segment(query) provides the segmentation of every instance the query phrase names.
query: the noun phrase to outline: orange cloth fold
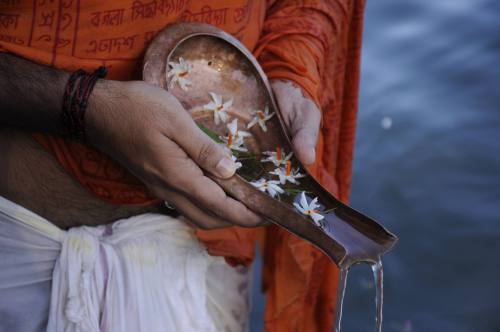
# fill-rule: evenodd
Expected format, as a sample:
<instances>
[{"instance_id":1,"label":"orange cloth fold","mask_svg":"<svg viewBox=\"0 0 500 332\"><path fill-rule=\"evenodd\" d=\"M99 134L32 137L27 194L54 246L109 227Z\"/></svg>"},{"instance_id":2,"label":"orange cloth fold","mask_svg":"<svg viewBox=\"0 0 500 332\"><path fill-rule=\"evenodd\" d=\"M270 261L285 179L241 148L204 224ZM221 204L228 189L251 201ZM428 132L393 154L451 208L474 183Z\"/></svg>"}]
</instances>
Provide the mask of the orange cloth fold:
<instances>
[{"instance_id":1,"label":"orange cloth fold","mask_svg":"<svg viewBox=\"0 0 500 332\"><path fill-rule=\"evenodd\" d=\"M270 3L260 39L254 53L270 79L284 79L293 81L312 97L322 111L323 119L317 151L317 161L310 171L329 191L346 202L350 183L351 162L354 138L356 103L359 75L359 52L361 36L361 16L364 4L360 1L348 1L283 0ZM269 294L265 320L267 331L328 331L332 329L334 315L338 270L319 250L279 227L271 226L265 233L264 288ZM344 100L347 67L351 68L348 90L350 100ZM345 132L343 127L348 127L349 131Z\"/></svg>"},{"instance_id":2,"label":"orange cloth fold","mask_svg":"<svg viewBox=\"0 0 500 332\"><path fill-rule=\"evenodd\" d=\"M357 105L362 24L364 0L198 0L155 0L151 1L117 0L110 2L97 0L55 1L7 0L0 2L0 51L8 51L36 62L71 71L82 68L90 71L101 65L108 66L110 79L125 80L140 79L142 56L149 42L156 33L170 23L200 21L215 25L234 35L254 52L269 78L292 80L312 97L322 111L322 126L317 151L317 161L311 170L315 176L325 187L344 201L348 200ZM253 260L256 238L263 239L264 257L264 286L267 296L265 323L266 331L330 331L332 327L335 294L338 280L338 271L324 255L307 243L277 227L250 229L235 227L221 230L197 231L197 236L207 247L209 254L225 256L229 264L248 264ZM45 134L34 134L35 139L54 155L64 168L82 184L98 197L112 204L151 204L159 201L150 195L141 183L112 160L87 146Z\"/></svg>"},{"instance_id":3,"label":"orange cloth fold","mask_svg":"<svg viewBox=\"0 0 500 332\"><path fill-rule=\"evenodd\" d=\"M321 78L324 68L324 56L335 43L335 22L337 8L328 1L312 1L308 0L300 1L287 0L279 1L271 1L266 18L260 40L254 52L267 75L271 79L276 78L292 80L298 84L320 105L319 90L321 86Z\"/></svg>"}]
</instances>

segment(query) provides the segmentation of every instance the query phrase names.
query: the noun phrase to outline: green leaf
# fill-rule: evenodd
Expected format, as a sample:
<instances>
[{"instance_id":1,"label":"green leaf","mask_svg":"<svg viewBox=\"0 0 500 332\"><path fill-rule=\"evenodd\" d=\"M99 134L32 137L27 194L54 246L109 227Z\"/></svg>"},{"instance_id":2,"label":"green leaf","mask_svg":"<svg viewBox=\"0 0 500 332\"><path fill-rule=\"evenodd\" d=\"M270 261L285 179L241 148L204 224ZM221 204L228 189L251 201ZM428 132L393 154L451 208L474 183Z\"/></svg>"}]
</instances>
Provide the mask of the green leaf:
<instances>
[{"instance_id":1,"label":"green leaf","mask_svg":"<svg viewBox=\"0 0 500 332\"><path fill-rule=\"evenodd\" d=\"M220 139L218 134L214 131L213 131L206 127L201 124L197 123L197 126L208 136L214 141L218 143L222 143L224 142Z\"/></svg>"},{"instance_id":2,"label":"green leaf","mask_svg":"<svg viewBox=\"0 0 500 332\"><path fill-rule=\"evenodd\" d=\"M310 194L313 192L302 190L303 189L286 188L287 187L283 188L285 192L286 193L290 195L297 195L303 192L307 193L305 194Z\"/></svg>"}]
</instances>

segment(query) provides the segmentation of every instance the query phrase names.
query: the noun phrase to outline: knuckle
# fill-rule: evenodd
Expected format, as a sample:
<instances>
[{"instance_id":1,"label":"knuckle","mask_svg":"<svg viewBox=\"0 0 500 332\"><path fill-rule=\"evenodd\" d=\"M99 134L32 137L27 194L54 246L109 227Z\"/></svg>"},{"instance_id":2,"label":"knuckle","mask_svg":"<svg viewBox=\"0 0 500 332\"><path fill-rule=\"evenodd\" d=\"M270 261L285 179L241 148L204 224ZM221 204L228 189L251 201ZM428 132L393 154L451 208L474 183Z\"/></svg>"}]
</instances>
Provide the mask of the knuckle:
<instances>
[{"instance_id":1,"label":"knuckle","mask_svg":"<svg viewBox=\"0 0 500 332\"><path fill-rule=\"evenodd\" d=\"M214 218L214 219L211 224L211 225L208 226L210 230L211 229L218 229L225 228L231 226L231 224L219 218Z\"/></svg>"},{"instance_id":2,"label":"knuckle","mask_svg":"<svg viewBox=\"0 0 500 332\"><path fill-rule=\"evenodd\" d=\"M257 225L251 224L253 223L243 222L234 223L237 225L237 226L245 228L252 228L256 226Z\"/></svg>"},{"instance_id":3,"label":"knuckle","mask_svg":"<svg viewBox=\"0 0 500 332\"><path fill-rule=\"evenodd\" d=\"M206 190L207 188L198 183L190 183L188 179L183 189L185 193L190 196L196 201L200 203L205 208L213 212L217 209L217 203L215 197L215 195L212 190Z\"/></svg>"},{"instance_id":4,"label":"knuckle","mask_svg":"<svg viewBox=\"0 0 500 332\"><path fill-rule=\"evenodd\" d=\"M201 144L201 145L198 152L197 159L198 164L206 165L208 163L215 151L213 144L205 143L203 144Z\"/></svg>"},{"instance_id":5,"label":"knuckle","mask_svg":"<svg viewBox=\"0 0 500 332\"><path fill-rule=\"evenodd\" d=\"M214 202L208 202L207 207L211 212L217 216L223 216L225 211L224 210L220 205Z\"/></svg>"},{"instance_id":6,"label":"knuckle","mask_svg":"<svg viewBox=\"0 0 500 332\"><path fill-rule=\"evenodd\" d=\"M253 220L249 223L253 226L250 227L256 227L261 226L265 224L265 221L264 220L260 218L257 218Z\"/></svg>"},{"instance_id":7,"label":"knuckle","mask_svg":"<svg viewBox=\"0 0 500 332\"><path fill-rule=\"evenodd\" d=\"M196 223L198 228L202 229L203 230L210 230L215 228L214 226L206 224L207 223L201 222L197 222L199 223Z\"/></svg>"},{"instance_id":8,"label":"knuckle","mask_svg":"<svg viewBox=\"0 0 500 332\"><path fill-rule=\"evenodd\" d=\"M259 219L255 218L248 218L245 222L245 224L241 226L243 227L250 228L261 226L263 223L263 221Z\"/></svg>"},{"instance_id":9,"label":"knuckle","mask_svg":"<svg viewBox=\"0 0 500 332\"><path fill-rule=\"evenodd\" d=\"M193 193L198 191L197 184L201 171L198 171L197 167L192 167L195 165L192 163L187 163L176 161L175 167L171 167L162 173L164 182L170 186L187 194Z\"/></svg>"},{"instance_id":10,"label":"knuckle","mask_svg":"<svg viewBox=\"0 0 500 332\"><path fill-rule=\"evenodd\" d=\"M174 176L173 172L166 170L167 171L163 171L159 172L156 176L157 180L161 185L163 188L176 187L178 177Z\"/></svg>"},{"instance_id":11,"label":"knuckle","mask_svg":"<svg viewBox=\"0 0 500 332\"><path fill-rule=\"evenodd\" d=\"M216 197L214 196L206 198L206 206L209 211L214 215L219 218L223 218L228 219L231 223L235 223L230 219L232 218L227 218L231 215L230 212L231 207L230 205L226 203L226 199L222 198L223 199L213 199Z\"/></svg>"}]
</instances>

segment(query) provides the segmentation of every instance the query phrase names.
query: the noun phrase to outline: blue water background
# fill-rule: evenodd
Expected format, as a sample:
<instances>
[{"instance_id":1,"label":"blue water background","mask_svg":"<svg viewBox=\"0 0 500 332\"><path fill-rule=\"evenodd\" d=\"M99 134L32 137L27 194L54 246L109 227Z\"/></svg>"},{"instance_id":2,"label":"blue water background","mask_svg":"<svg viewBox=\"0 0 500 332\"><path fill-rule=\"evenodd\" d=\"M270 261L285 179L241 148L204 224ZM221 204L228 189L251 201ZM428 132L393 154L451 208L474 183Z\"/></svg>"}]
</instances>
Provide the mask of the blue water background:
<instances>
[{"instance_id":1,"label":"blue water background","mask_svg":"<svg viewBox=\"0 0 500 332\"><path fill-rule=\"evenodd\" d=\"M385 258L385 331L500 332L500 1L462 0L378 0L368 2L364 38L360 108L351 204L380 221L400 237L400 245ZM371 331L373 312L372 286L368 267L353 270L346 299L344 331ZM381 122L392 120L391 129L384 129Z\"/></svg>"},{"instance_id":2,"label":"blue water background","mask_svg":"<svg viewBox=\"0 0 500 332\"><path fill-rule=\"evenodd\" d=\"M363 50L361 92L351 205L378 220L399 236L400 242L396 249L384 258L385 274L385 297L384 332L500 332L500 0L373 0L367 2ZM374 331L374 289L369 267L357 265L350 274L344 311L343 332ZM256 281L251 331L262 331L263 300ZM260 269L261 262L257 262L256 274Z\"/></svg>"}]
</instances>

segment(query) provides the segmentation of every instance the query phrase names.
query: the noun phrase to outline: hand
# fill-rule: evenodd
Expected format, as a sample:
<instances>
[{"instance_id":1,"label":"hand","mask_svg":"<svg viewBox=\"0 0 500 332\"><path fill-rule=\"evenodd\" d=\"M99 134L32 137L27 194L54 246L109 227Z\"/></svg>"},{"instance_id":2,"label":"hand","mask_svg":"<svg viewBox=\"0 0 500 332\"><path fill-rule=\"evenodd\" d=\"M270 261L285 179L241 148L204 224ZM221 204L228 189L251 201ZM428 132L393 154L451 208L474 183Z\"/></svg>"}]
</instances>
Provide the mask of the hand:
<instances>
[{"instance_id":1,"label":"hand","mask_svg":"<svg viewBox=\"0 0 500 332\"><path fill-rule=\"evenodd\" d=\"M275 80L270 82L285 123L292 138L292 145L296 156L303 164L308 165L314 163L316 156L315 149L318 137L321 119L321 112L313 101L308 97L303 95L302 89L296 86L291 81Z\"/></svg>"},{"instance_id":2,"label":"hand","mask_svg":"<svg viewBox=\"0 0 500 332\"><path fill-rule=\"evenodd\" d=\"M91 144L112 157L134 174L158 197L172 204L186 217L200 228L209 229L235 225L247 227L257 226L263 220L239 202L227 196L219 186L203 173L202 169L221 178L231 177L235 172L235 165L230 156L217 144L201 131L176 98L166 91L139 81L135 82L120 82L99 80L91 96L86 114L87 137Z\"/></svg>"}]
</instances>

